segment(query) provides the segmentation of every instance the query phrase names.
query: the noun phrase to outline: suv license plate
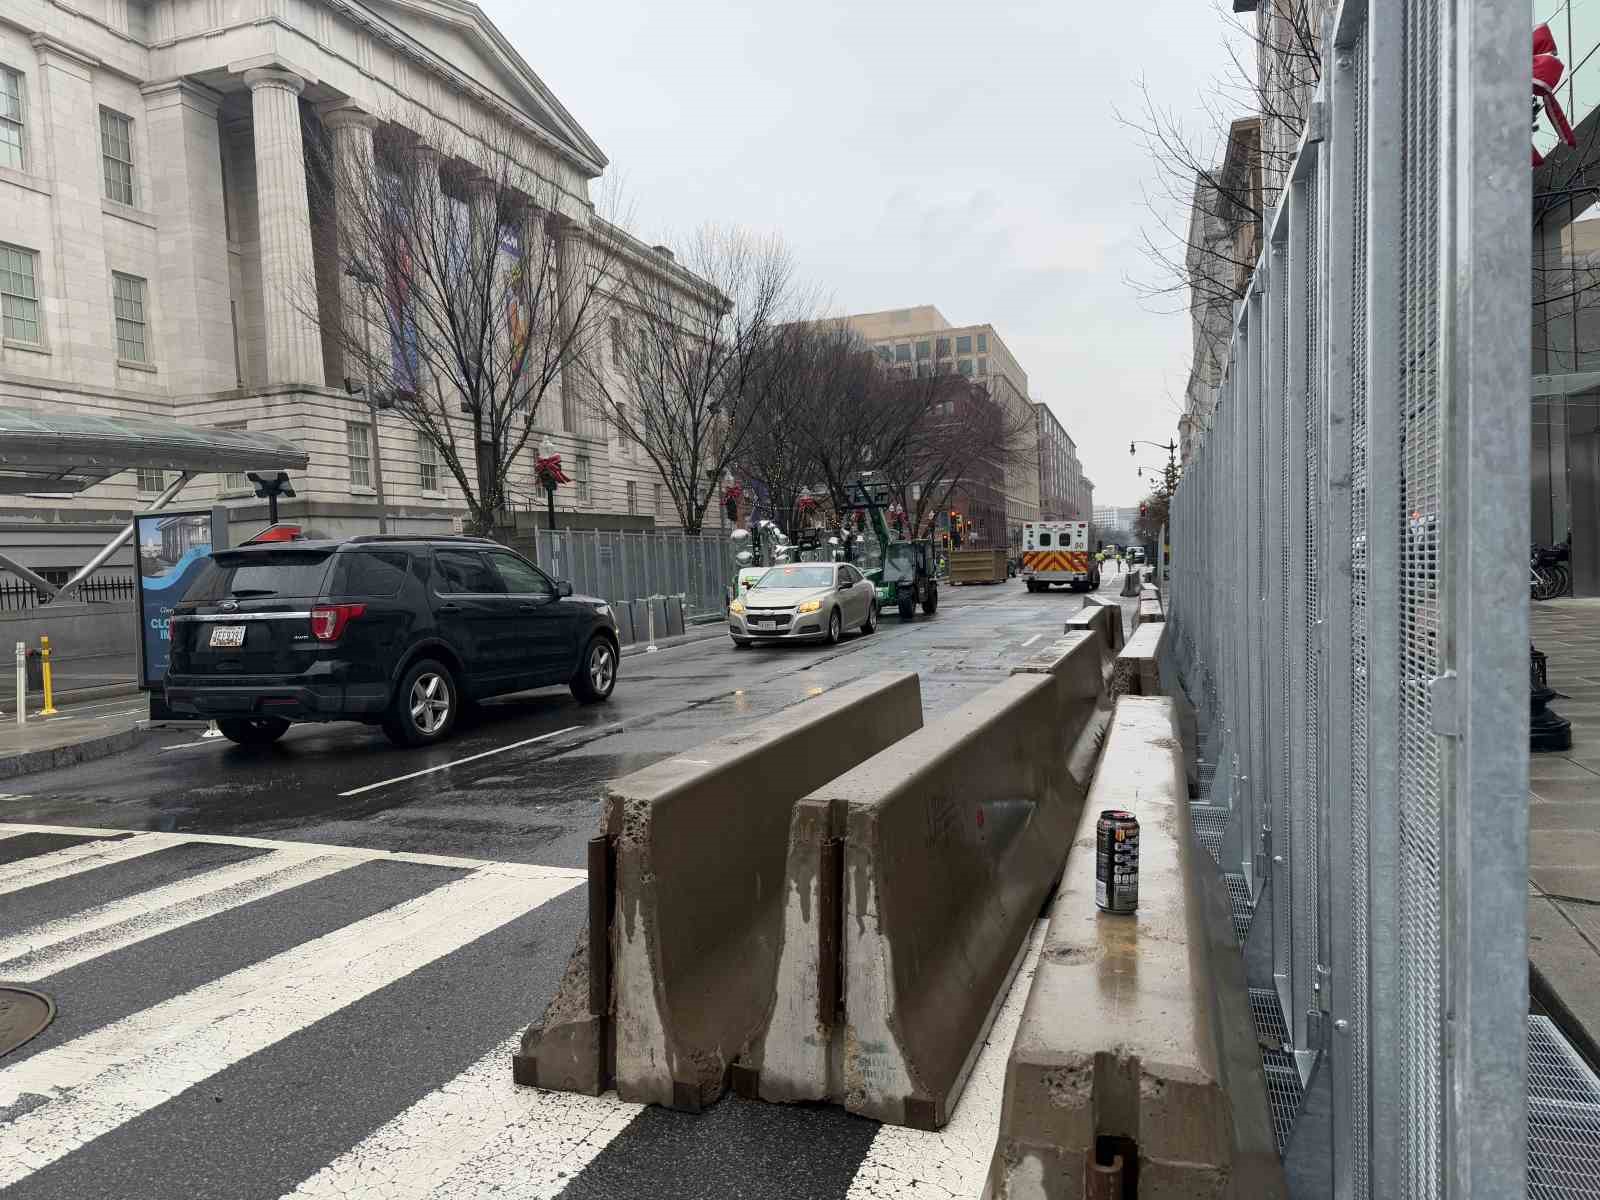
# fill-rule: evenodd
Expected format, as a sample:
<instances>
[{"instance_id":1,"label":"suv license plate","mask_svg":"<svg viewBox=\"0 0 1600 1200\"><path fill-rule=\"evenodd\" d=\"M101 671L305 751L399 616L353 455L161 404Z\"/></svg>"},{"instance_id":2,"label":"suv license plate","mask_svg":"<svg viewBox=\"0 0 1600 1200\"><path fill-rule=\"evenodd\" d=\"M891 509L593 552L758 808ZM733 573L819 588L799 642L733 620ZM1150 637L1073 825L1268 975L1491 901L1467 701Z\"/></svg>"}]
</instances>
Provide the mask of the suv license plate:
<instances>
[{"instance_id":1,"label":"suv license plate","mask_svg":"<svg viewBox=\"0 0 1600 1200\"><path fill-rule=\"evenodd\" d=\"M243 625L219 625L213 627L210 634L209 646L213 648L237 648L243 646L246 629Z\"/></svg>"}]
</instances>

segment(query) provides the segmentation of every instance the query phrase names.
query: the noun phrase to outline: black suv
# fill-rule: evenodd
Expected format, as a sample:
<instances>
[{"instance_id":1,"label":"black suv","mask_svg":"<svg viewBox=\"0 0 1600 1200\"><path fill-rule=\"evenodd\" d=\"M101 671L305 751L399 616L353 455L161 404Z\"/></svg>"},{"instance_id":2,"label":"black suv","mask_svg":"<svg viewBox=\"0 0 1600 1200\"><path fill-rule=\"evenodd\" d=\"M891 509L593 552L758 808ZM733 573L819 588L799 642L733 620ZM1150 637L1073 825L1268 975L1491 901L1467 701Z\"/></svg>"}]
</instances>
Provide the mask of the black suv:
<instances>
[{"instance_id":1,"label":"black suv","mask_svg":"<svg viewBox=\"0 0 1600 1200\"><path fill-rule=\"evenodd\" d=\"M614 688L619 658L618 627L606 601L579 596L509 549L482 538L390 536L262 543L216 552L170 616L171 655L164 691L171 709L215 719L224 735L241 744L264 744L280 738L293 721L359 721L379 724L397 745L426 745L448 736L464 704L487 697L555 684L567 684L580 702L604 701Z\"/></svg>"}]
</instances>

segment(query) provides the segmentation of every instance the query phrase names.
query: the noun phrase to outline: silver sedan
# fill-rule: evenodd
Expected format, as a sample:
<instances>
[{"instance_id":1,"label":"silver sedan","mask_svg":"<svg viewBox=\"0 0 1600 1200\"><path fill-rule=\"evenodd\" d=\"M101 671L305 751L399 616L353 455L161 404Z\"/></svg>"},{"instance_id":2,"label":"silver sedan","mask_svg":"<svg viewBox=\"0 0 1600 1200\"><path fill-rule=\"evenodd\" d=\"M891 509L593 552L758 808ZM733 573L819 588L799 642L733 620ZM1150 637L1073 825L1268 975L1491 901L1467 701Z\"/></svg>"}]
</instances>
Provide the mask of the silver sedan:
<instances>
[{"instance_id":1,"label":"silver sedan","mask_svg":"<svg viewBox=\"0 0 1600 1200\"><path fill-rule=\"evenodd\" d=\"M772 567L750 590L729 605L729 633L736 647L745 648L755 641L820 640L837 643L846 629L858 629L865 635L877 628L878 616L875 587L853 565L834 563L794 563Z\"/></svg>"}]
</instances>

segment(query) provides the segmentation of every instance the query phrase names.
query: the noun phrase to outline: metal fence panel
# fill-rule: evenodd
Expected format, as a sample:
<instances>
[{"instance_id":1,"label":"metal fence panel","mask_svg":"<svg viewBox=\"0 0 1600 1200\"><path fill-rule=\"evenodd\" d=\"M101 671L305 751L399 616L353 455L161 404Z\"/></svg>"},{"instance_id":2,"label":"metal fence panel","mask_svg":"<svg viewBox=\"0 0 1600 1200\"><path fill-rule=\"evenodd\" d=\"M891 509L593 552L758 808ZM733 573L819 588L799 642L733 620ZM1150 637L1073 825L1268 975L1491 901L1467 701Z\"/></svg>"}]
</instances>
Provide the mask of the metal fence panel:
<instances>
[{"instance_id":1,"label":"metal fence panel","mask_svg":"<svg viewBox=\"0 0 1600 1200\"><path fill-rule=\"evenodd\" d=\"M1520 1196L1526 1179L1525 1064L1526 610L1517 569L1528 535L1528 261L1525 68L1514 56L1527 15L1505 0L1345 0L1331 29L1332 55L1280 212L1266 223L1267 248L1239 312L1211 427L1194 448L1172 507L1175 559L1169 601L1176 661L1210 732L1214 797L1227 797L1250 840L1223 869L1270 878L1272 974L1304 1076L1333 1081L1327 1194L1355 1199Z\"/></svg>"},{"instance_id":2,"label":"metal fence panel","mask_svg":"<svg viewBox=\"0 0 1600 1200\"><path fill-rule=\"evenodd\" d=\"M714 534L690 535L672 531L618 531L540 530L536 532L537 559L553 573L570 581L576 591L595 595L616 604L656 595L682 595L688 615L721 612L726 590L736 572L735 548L727 537Z\"/></svg>"}]
</instances>

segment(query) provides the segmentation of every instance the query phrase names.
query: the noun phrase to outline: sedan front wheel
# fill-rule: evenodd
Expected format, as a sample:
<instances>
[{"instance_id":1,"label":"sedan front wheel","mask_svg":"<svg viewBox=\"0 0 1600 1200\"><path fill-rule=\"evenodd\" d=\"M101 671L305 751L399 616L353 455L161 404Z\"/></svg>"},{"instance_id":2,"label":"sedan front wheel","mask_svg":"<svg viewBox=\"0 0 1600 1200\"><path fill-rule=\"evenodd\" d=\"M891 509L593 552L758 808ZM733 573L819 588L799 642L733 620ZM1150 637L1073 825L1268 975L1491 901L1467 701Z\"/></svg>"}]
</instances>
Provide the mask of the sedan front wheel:
<instances>
[{"instance_id":1,"label":"sedan front wheel","mask_svg":"<svg viewBox=\"0 0 1600 1200\"><path fill-rule=\"evenodd\" d=\"M842 637L842 618L838 608L834 608L830 615L827 630L827 640L829 644L838 644Z\"/></svg>"}]
</instances>

